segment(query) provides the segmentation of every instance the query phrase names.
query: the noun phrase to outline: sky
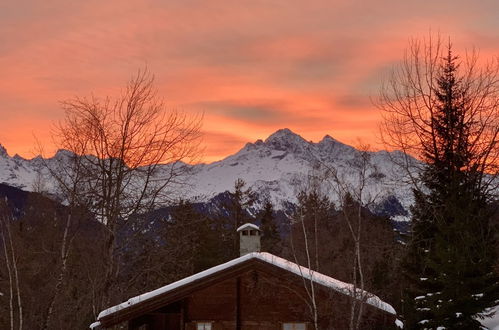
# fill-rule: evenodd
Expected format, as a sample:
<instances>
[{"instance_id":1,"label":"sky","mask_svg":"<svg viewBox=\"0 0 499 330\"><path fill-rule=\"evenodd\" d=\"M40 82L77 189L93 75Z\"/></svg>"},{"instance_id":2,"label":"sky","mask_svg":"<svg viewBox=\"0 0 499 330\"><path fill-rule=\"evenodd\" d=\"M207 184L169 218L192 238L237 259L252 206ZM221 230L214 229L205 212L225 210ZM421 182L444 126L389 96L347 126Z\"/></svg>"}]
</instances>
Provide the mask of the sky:
<instances>
[{"instance_id":1,"label":"sky","mask_svg":"<svg viewBox=\"0 0 499 330\"><path fill-rule=\"evenodd\" d=\"M327 1L281 0L212 0L206 1L178 0L71 0L0 0L0 142L10 154L30 158L36 155L35 140L41 141L49 152L56 150L50 139L51 126L64 116L59 102L77 96L115 96L137 70L147 67L155 76L155 85L169 108L181 110L194 115L203 113L203 161L209 162L223 158L239 150L245 143L265 138L278 129L287 127L309 140L317 141L327 134L348 144L365 143L379 149L378 128L380 113L372 101L391 68L401 60L411 38L421 38L435 32L450 38L458 52L476 47L483 58L499 55L499 2L495 0L471 1L331 0Z\"/></svg>"}]
</instances>

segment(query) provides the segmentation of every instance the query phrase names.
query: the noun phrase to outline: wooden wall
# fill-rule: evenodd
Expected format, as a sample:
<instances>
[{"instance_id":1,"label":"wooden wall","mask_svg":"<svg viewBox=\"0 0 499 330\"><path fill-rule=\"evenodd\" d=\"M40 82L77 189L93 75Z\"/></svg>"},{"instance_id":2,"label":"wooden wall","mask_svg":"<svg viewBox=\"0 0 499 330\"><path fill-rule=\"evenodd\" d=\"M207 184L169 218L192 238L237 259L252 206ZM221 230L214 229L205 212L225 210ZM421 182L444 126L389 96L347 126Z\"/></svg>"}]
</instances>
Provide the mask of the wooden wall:
<instances>
[{"instance_id":1,"label":"wooden wall","mask_svg":"<svg viewBox=\"0 0 499 330\"><path fill-rule=\"evenodd\" d=\"M258 270L252 270L238 276L197 291L186 296L181 300L155 312L155 322L149 322L149 329L196 330L196 322L213 322L213 329L250 330L282 329L282 322L307 322L307 329L313 329L313 317L309 307L310 299L305 288L305 284L310 285L309 281L304 283L302 279L285 271L275 271L269 272ZM348 329L349 306L348 297L315 284L316 295L319 306L320 329ZM366 316L361 329L389 329L393 326L395 318L372 307L366 307ZM133 321L128 324L133 325Z\"/></svg>"}]
</instances>

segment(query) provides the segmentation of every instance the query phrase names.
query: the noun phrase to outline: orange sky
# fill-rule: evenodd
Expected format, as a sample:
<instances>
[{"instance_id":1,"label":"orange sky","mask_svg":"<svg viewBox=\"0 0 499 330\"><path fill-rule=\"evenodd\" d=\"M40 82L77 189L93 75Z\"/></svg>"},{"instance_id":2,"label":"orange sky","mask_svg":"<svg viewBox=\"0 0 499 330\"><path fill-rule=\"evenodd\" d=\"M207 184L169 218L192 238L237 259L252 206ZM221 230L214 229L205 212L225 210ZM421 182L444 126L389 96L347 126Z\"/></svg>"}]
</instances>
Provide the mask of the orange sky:
<instances>
[{"instance_id":1,"label":"orange sky","mask_svg":"<svg viewBox=\"0 0 499 330\"><path fill-rule=\"evenodd\" d=\"M63 117L59 101L78 95L83 96L93 94L100 96L116 93L137 70L146 66L156 77L156 85L169 106L195 113L204 112L204 143L206 148L204 161L214 161L235 152L247 142L266 137L277 129L287 127L307 138L315 141L328 134L346 143L355 143L359 138L375 146L379 114L369 100L376 94L383 76L401 57L410 37L426 36L430 30L452 37L457 51L475 46L487 57L499 54L499 4L498 0L478 1L404 1L396 0L366 1L336 0L322 1L274 0L270 1L250 0L227 1L101 0L72 1L62 0L3 1L0 5L0 141L11 155L17 153L28 158L34 156L35 136L50 148L50 124Z\"/></svg>"}]
</instances>

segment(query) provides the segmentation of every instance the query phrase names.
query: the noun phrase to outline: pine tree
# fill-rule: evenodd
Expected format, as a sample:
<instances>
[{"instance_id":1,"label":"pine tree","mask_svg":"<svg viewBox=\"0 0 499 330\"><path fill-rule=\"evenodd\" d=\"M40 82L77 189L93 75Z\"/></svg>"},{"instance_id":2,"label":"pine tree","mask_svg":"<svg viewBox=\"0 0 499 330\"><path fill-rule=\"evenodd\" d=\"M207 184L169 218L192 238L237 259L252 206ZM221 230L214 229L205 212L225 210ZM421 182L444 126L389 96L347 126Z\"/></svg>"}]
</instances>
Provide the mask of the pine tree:
<instances>
[{"instance_id":1,"label":"pine tree","mask_svg":"<svg viewBox=\"0 0 499 330\"><path fill-rule=\"evenodd\" d=\"M234 182L234 190L230 192L227 192L225 201L221 204L221 209L218 215L219 218L218 229L222 236L220 241L222 245L222 249L225 255L224 260L229 260L239 256L239 237L236 231L238 227L245 223L254 221L254 218L248 213L248 209L251 208L257 199L256 193L250 188L246 186L246 182L239 178Z\"/></svg>"},{"instance_id":2,"label":"pine tree","mask_svg":"<svg viewBox=\"0 0 499 330\"><path fill-rule=\"evenodd\" d=\"M324 272L323 267L327 267L329 256L327 252L327 248L330 243L330 233L334 208L333 204L327 196L323 195L316 189L312 189L309 191L302 191L298 196L298 204L293 216L293 222L291 230L292 252L299 262L317 271Z\"/></svg>"},{"instance_id":3,"label":"pine tree","mask_svg":"<svg viewBox=\"0 0 499 330\"><path fill-rule=\"evenodd\" d=\"M172 258L175 264L175 269L179 272L183 270L181 266L182 264L185 272L178 278L191 275L216 265L222 262L219 254L217 248L219 238L212 228L210 219L198 211L195 206L190 201L180 200L172 210L170 223L166 229L166 234L170 249L174 249L175 253Z\"/></svg>"},{"instance_id":4,"label":"pine tree","mask_svg":"<svg viewBox=\"0 0 499 330\"><path fill-rule=\"evenodd\" d=\"M405 314L409 328L435 329L441 327L448 329L480 329L480 324L476 319L480 313L497 304L499 297L499 278L492 270L496 261L494 236L490 223L493 208L489 205L490 197L481 183L483 175L474 164L474 142L473 122L469 120L469 95L461 83L462 78L459 74L458 58L453 56L450 45L446 57L442 59L434 90L436 98L434 111L431 117L432 138L422 142L427 143L423 157L427 164L421 176L421 181L426 189L415 191L415 203L412 210L413 218L412 239L405 262L405 270L412 284L405 294Z\"/></svg>"},{"instance_id":5,"label":"pine tree","mask_svg":"<svg viewBox=\"0 0 499 330\"><path fill-rule=\"evenodd\" d=\"M262 251L271 253L276 255L280 254L282 248L281 243L280 235L277 226L273 205L270 200L266 200L264 204L263 210L260 212L259 217L261 224L260 228L262 233L261 246Z\"/></svg>"}]
</instances>

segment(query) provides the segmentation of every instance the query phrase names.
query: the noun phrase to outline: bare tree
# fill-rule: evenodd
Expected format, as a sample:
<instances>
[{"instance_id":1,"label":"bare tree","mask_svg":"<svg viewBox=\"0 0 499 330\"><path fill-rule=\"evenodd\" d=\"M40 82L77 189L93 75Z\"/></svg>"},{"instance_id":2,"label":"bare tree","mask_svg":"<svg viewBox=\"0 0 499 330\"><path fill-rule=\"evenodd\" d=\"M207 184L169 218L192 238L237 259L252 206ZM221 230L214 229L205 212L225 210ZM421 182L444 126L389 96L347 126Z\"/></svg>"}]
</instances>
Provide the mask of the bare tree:
<instances>
[{"instance_id":1,"label":"bare tree","mask_svg":"<svg viewBox=\"0 0 499 330\"><path fill-rule=\"evenodd\" d=\"M314 273L313 266L313 262L310 251L311 249L310 242L305 225L303 210L301 208L298 212L298 219L297 219L301 226L301 232L303 236L304 247L306 260L305 259L309 279L308 281L301 267L299 268L303 283L306 294L306 298L301 299L306 303L313 321L314 329L319 330L319 314L315 283L313 279ZM293 235L290 235L290 242L293 256L296 264L299 264L294 242ZM318 264L318 259L316 258L316 264ZM313 228L317 229L316 224ZM317 247L317 240L315 244Z\"/></svg>"},{"instance_id":2,"label":"bare tree","mask_svg":"<svg viewBox=\"0 0 499 330\"><path fill-rule=\"evenodd\" d=\"M60 243L60 249L59 253L60 259L60 265L57 271L55 286L48 300L47 307L43 317L42 329L48 329L54 312L55 303L60 294L65 282L68 269L68 262L73 245L76 232L71 230L74 224L74 214L76 210L81 204L79 200L79 192L85 178L82 171L84 158L80 157L76 154L72 154L58 159L55 164L48 164L46 160L42 159L43 168L38 171L35 179L34 188L42 188L38 192L42 193L46 191L43 169L47 170L51 177L55 179L56 188L61 199L67 203L67 211L65 217L63 233ZM39 143L38 147L41 155L43 153L43 146Z\"/></svg>"},{"instance_id":3,"label":"bare tree","mask_svg":"<svg viewBox=\"0 0 499 330\"><path fill-rule=\"evenodd\" d=\"M319 296L320 289L314 280L316 272L323 272L323 268L328 266L329 261L325 255L330 238L327 229L332 221L332 214L334 211L334 207L328 196L328 192L325 191L323 171L315 167L297 187L297 192L298 206L292 219L291 230L289 237L290 241L291 255L297 264L305 265L305 268L300 268L300 271L306 295L300 298L306 303L310 317L315 329L319 329L326 320L331 321L335 317L332 315L328 315Z\"/></svg>"},{"instance_id":4,"label":"bare tree","mask_svg":"<svg viewBox=\"0 0 499 330\"><path fill-rule=\"evenodd\" d=\"M303 286L305 290L306 297L300 297L305 303L311 316L314 327L314 329L319 330L319 314L318 303L316 293L316 287L314 281L314 272L315 272L312 268L312 262L310 254L309 238L304 227L303 215L300 213L300 221L302 225L302 231L305 249L306 261L307 268L306 269L307 275L309 279L307 279L301 267L299 268L301 277L303 281ZM299 264L296 251L294 245L293 239L291 236L290 241L293 256L296 264Z\"/></svg>"},{"instance_id":5,"label":"bare tree","mask_svg":"<svg viewBox=\"0 0 499 330\"><path fill-rule=\"evenodd\" d=\"M478 52L472 51L461 57L455 55L450 42L446 45L439 36L431 36L427 39L413 39L402 63L396 67L381 89L378 104L383 113L382 138L388 146L401 150L407 160L409 153L423 160L418 171L412 171L406 163L401 165L413 177L414 203L412 210L411 237L406 252L403 268L407 282L404 301L406 322L410 326L417 326L424 319L428 328L478 328L480 313L497 304L497 275L493 271L493 265L498 262L494 252L497 232L491 224L491 218L498 198L499 152L499 58L487 62L479 61ZM461 289L456 292L454 283L459 283ZM473 296L478 293L482 298L478 301ZM479 283L484 286L474 285L468 283Z\"/></svg>"},{"instance_id":6,"label":"bare tree","mask_svg":"<svg viewBox=\"0 0 499 330\"><path fill-rule=\"evenodd\" d=\"M370 294L366 291L366 275L364 269L362 250L363 234L364 230L363 225L366 220L365 212L374 205L378 197L377 193L373 193L368 190L369 181L376 180L376 176L370 175L378 172L371 160L371 154L367 145L361 145L355 155L355 157L351 163L349 178L346 177L344 173L340 173L337 169L326 164L321 165L325 168L325 176L333 191L337 197L340 211L349 231L353 243L352 276L352 289L350 295L351 300L350 311L349 328L352 330L360 327L364 312L364 306Z\"/></svg>"},{"instance_id":7,"label":"bare tree","mask_svg":"<svg viewBox=\"0 0 499 330\"><path fill-rule=\"evenodd\" d=\"M139 71L129 82L118 98L77 97L62 102L66 117L55 127L54 136L57 146L72 152L76 160L69 163L74 166L68 170L71 180L66 180L67 174L51 172L59 177L58 182L64 189L71 203L85 207L106 226L109 235L106 244L106 268L101 289L102 296L101 307L111 303L111 290L119 272L119 255L116 243L116 237L120 222L129 220L131 216L150 210L159 202L167 202L172 192L169 188L181 182L189 167L184 162L194 161L199 154L198 141L200 134L201 118L188 116L180 111L167 110L164 103L153 86L153 77L148 71Z\"/></svg>"},{"instance_id":8,"label":"bare tree","mask_svg":"<svg viewBox=\"0 0 499 330\"><path fill-rule=\"evenodd\" d=\"M298 198L299 204L295 218L295 235L291 234L291 251L297 263L301 260L312 272L317 271L333 274L339 274L343 272L335 268L333 264L343 269L348 269L342 277L351 281L352 285L348 294L350 301L349 311L343 315L348 318L349 329L360 329L365 318L365 303L372 295L366 291L372 281L373 263L365 266L366 256L362 253L368 248L376 248L371 239L365 236L366 231L365 223L373 220L373 215L369 211L378 200L382 191L378 189L372 189L374 181L379 180L377 168L371 159L371 153L368 146L362 144L354 154L354 158L350 160L348 169L340 169L329 163L317 159L313 171L309 174ZM309 283L304 280L304 284L308 297L308 305L316 326L318 319L325 316L319 314L317 308L317 300L313 281ZM332 260L342 243L336 242L331 242L332 237L326 234L329 230L334 231L336 240L349 243L347 248L339 253L344 255L341 260ZM336 209L332 201L338 202Z\"/></svg>"},{"instance_id":9,"label":"bare tree","mask_svg":"<svg viewBox=\"0 0 499 330\"><path fill-rule=\"evenodd\" d=\"M23 309L20 285L18 265L18 257L14 245L11 230L12 217L8 215L10 214L6 201L0 200L0 228L1 238L9 282L9 308L10 326L11 330L15 329L16 319L15 315L17 311L17 321L18 329L22 330L23 326Z\"/></svg>"},{"instance_id":10,"label":"bare tree","mask_svg":"<svg viewBox=\"0 0 499 330\"><path fill-rule=\"evenodd\" d=\"M403 152L403 157L398 159L398 164L407 170L416 189L420 189L418 177L413 175L420 173L420 168L413 169L419 164L412 161L410 155L426 160L432 155L439 157L445 151L440 149L437 132L437 107L439 103L437 92L439 88L438 77L442 76L442 60L449 48L444 46L440 36L430 36L426 39L413 39L400 65L394 68L389 77L384 81L378 99L374 101L382 113L381 135L384 145ZM473 171L482 174L477 178L486 191L493 192L497 187L496 177L499 167L499 56L486 63L479 62L478 52L474 50L465 55L458 68L462 93L460 97L464 108L463 127L469 127L468 153L474 155L473 160L467 166L466 171Z\"/></svg>"}]
</instances>

